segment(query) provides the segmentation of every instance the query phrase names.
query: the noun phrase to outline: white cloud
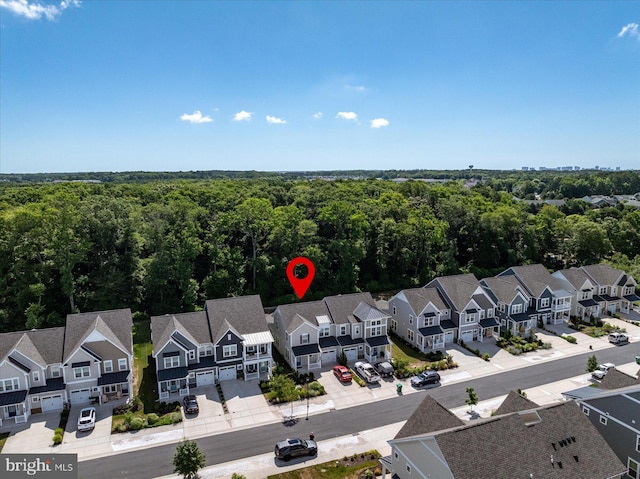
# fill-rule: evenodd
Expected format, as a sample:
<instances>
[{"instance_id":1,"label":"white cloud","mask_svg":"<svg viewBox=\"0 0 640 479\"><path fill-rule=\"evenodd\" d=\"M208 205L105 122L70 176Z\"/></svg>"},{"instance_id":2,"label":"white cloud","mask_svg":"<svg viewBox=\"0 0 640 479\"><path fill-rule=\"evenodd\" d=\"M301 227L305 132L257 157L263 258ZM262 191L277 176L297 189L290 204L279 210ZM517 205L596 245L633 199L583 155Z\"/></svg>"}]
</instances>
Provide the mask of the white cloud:
<instances>
[{"instance_id":1,"label":"white cloud","mask_svg":"<svg viewBox=\"0 0 640 479\"><path fill-rule=\"evenodd\" d=\"M335 118L339 118L347 120L357 121L358 118L356 113L352 112L338 112Z\"/></svg>"},{"instance_id":2,"label":"white cloud","mask_svg":"<svg viewBox=\"0 0 640 479\"><path fill-rule=\"evenodd\" d=\"M65 9L72 7L79 7L81 4L81 0L62 0L58 5L52 4L44 5L38 2L29 2L29 0L0 0L0 7L5 8L17 15L25 17L31 20L36 20L40 19L44 16L48 20L53 21L57 19Z\"/></svg>"},{"instance_id":3,"label":"white cloud","mask_svg":"<svg viewBox=\"0 0 640 479\"><path fill-rule=\"evenodd\" d=\"M385 127L389 125L389 121L387 119L383 118L378 118L371 120L370 123L371 128L378 128Z\"/></svg>"},{"instance_id":4,"label":"white cloud","mask_svg":"<svg viewBox=\"0 0 640 479\"><path fill-rule=\"evenodd\" d=\"M321 112L316 112L313 116L314 119L317 120L321 119L323 117L323 113Z\"/></svg>"},{"instance_id":5,"label":"white cloud","mask_svg":"<svg viewBox=\"0 0 640 479\"><path fill-rule=\"evenodd\" d=\"M365 87L361 85L348 85L350 84L346 85L346 89L349 90L361 92L365 91Z\"/></svg>"},{"instance_id":6,"label":"white cloud","mask_svg":"<svg viewBox=\"0 0 640 479\"><path fill-rule=\"evenodd\" d=\"M268 123L275 124L286 124L287 122L283 119L276 117L268 115L266 116L266 120Z\"/></svg>"},{"instance_id":7,"label":"white cloud","mask_svg":"<svg viewBox=\"0 0 640 479\"><path fill-rule=\"evenodd\" d=\"M625 37L623 36L627 35L630 37L634 37L640 40L640 32L639 25L636 23L629 23L621 29L617 36L620 37Z\"/></svg>"},{"instance_id":8,"label":"white cloud","mask_svg":"<svg viewBox=\"0 0 640 479\"><path fill-rule=\"evenodd\" d=\"M234 115L234 120L237 121L249 121L251 118L253 114L252 112L248 112L243 110L239 112Z\"/></svg>"},{"instance_id":9,"label":"white cloud","mask_svg":"<svg viewBox=\"0 0 640 479\"><path fill-rule=\"evenodd\" d=\"M213 121L211 117L207 116L203 116L200 111L196 111L190 115L186 113L180 116L180 120L198 124L201 123L207 123Z\"/></svg>"}]
</instances>

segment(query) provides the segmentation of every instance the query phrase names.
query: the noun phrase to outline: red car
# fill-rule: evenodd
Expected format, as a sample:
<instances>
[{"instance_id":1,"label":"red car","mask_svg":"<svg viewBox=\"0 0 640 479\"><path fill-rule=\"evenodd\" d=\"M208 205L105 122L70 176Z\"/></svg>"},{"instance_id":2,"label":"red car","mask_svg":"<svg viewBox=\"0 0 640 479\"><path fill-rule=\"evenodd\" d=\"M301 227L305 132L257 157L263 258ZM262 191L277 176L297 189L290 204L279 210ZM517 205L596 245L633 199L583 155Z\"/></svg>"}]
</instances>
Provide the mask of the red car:
<instances>
[{"instance_id":1,"label":"red car","mask_svg":"<svg viewBox=\"0 0 640 479\"><path fill-rule=\"evenodd\" d=\"M338 365L333 367L333 372L336 377L342 382L350 382L352 381L352 377L351 373L347 367L340 365Z\"/></svg>"}]
</instances>

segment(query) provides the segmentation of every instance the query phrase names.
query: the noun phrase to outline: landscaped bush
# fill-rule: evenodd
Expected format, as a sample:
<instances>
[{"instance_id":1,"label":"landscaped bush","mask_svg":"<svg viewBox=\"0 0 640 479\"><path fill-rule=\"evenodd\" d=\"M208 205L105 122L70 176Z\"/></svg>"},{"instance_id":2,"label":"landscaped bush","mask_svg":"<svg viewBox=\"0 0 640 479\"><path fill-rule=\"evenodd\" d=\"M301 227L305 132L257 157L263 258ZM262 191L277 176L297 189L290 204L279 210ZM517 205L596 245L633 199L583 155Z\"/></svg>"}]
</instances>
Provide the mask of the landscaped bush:
<instances>
[{"instance_id":1,"label":"landscaped bush","mask_svg":"<svg viewBox=\"0 0 640 479\"><path fill-rule=\"evenodd\" d=\"M156 407L155 411L158 415L162 416L166 414L180 410L180 403L177 401L175 401L170 403L160 402Z\"/></svg>"},{"instance_id":2,"label":"landscaped bush","mask_svg":"<svg viewBox=\"0 0 640 479\"><path fill-rule=\"evenodd\" d=\"M141 429L145 426L145 422L143 418L141 417L133 417L128 425L128 426L130 430L137 430Z\"/></svg>"},{"instance_id":3,"label":"landscaped bush","mask_svg":"<svg viewBox=\"0 0 640 479\"><path fill-rule=\"evenodd\" d=\"M147 415L147 422L149 425L153 425L159 421L159 417L158 415L154 413L151 413Z\"/></svg>"},{"instance_id":4,"label":"landscaped bush","mask_svg":"<svg viewBox=\"0 0 640 479\"><path fill-rule=\"evenodd\" d=\"M573 344L577 343L577 339L574 337L570 335L563 334L561 337L562 338L569 342Z\"/></svg>"},{"instance_id":5,"label":"landscaped bush","mask_svg":"<svg viewBox=\"0 0 640 479\"><path fill-rule=\"evenodd\" d=\"M55 433L53 437L53 443L54 445L58 445L62 443L63 438L62 434Z\"/></svg>"}]
</instances>

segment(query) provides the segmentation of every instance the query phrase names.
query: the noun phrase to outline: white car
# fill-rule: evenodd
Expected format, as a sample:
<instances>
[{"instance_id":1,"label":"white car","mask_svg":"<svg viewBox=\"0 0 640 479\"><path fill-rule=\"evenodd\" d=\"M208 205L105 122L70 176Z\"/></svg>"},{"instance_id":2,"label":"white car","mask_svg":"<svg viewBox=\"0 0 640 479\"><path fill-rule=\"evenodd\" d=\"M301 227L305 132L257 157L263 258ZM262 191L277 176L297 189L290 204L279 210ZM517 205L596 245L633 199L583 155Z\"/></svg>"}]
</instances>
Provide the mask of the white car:
<instances>
[{"instance_id":1,"label":"white car","mask_svg":"<svg viewBox=\"0 0 640 479\"><path fill-rule=\"evenodd\" d=\"M603 363L605 364L600 364L596 370L592 372L592 377L599 380L603 379L603 378L607 373L609 369L615 368L615 365L611 363Z\"/></svg>"},{"instance_id":2,"label":"white car","mask_svg":"<svg viewBox=\"0 0 640 479\"><path fill-rule=\"evenodd\" d=\"M77 429L79 431L89 431L94 429L95 425L96 414L96 410L93 406L88 408L83 408L80 412L78 420Z\"/></svg>"}]
</instances>

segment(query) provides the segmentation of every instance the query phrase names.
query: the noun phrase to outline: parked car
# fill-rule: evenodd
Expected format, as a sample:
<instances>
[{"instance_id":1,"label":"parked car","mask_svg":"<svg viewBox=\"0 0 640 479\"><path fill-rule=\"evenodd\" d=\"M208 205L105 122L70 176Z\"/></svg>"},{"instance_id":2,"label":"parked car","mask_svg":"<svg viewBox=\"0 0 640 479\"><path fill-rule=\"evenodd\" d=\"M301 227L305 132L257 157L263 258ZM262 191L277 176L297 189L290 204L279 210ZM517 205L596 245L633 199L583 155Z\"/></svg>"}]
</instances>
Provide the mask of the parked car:
<instances>
[{"instance_id":1,"label":"parked car","mask_svg":"<svg viewBox=\"0 0 640 479\"><path fill-rule=\"evenodd\" d=\"M183 405L185 413L191 414L195 414L199 412L199 407L197 401L197 399L195 395L187 395L183 400Z\"/></svg>"},{"instance_id":2,"label":"parked car","mask_svg":"<svg viewBox=\"0 0 640 479\"><path fill-rule=\"evenodd\" d=\"M392 377L394 373L394 369L392 365L387 361L383 361L385 362L381 362L376 365L376 369L380 375L380 376L385 377Z\"/></svg>"},{"instance_id":3,"label":"parked car","mask_svg":"<svg viewBox=\"0 0 640 479\"><path fill-rule=\"evenodd\" d=\"M382 380L380 376L370 363L366 362L356 362L354 366L357 372L366 382L371 383L376 383Z\"/></svg>"},{"instance_id":4,"label":"parked car","mask_svg":"<svg viewBox=\"0 0 640 479\"><path fill-rule=\"evenodd\" d=\"M275 457L287 461L294 457L303 456L311 456L317 454L317 443L312 440L305 440L297 438L292 439L288 439L278 442L275 447Z\"/></svg>"},{"instance_id":5,"label":"parked car","mask_svg":"<svg viewBox=\"0 0 640 479\"><path fill-rule=\"evenodd\" d=\"M78 419L77 428L78 431L89 431L95 429L96 409L93 407L90 407L81 409Z\"/></svg>"},{"instance_id":6,"label":"parked car","mask_svg":"<svg viewBox=\"0 0 640 479\"><path fill-rule=\"evenodd\" d=\"M352 375L350 371L347 367L340 365L338 365L333 367L333 374L337 377L340 382L351 382L352 380Z\"/></svg>"},{"instance_id":7,"label":"parked car","mask_svg":"<svg viewBox=\"0 0 640 479\"><path fill-rule=\"evenodd\" d=\"M613 332L615 333L611 333L608 337L610 343L618 344L622 344L630 342L629 341L629 337L625 334L617 332Z\"/></svg>"},{"instance_id":8,"label":"parked car","mask_svg":"<svg viewBox=\"0 0 640 479\"><path fill-rule=\"evenodd\" d=\"M615 365L611 363L603 363L605 364L600 364L597 369L592 372L592 377L596 379L601 380L607 373L609 369L615 368Z\"/></svg>"},{"instance_id":9,"label":"parked car","mask_svg":"<svg viewBox=\"0 0 640 479\"><path fill-rule=\"evenodd\" d=\"M437 384L440 382L440 375L436 371L430 370L426 370L418 375L411 378L411 385L414 387L421 387L426 385Z\"/></svg>"}]
</instances>

